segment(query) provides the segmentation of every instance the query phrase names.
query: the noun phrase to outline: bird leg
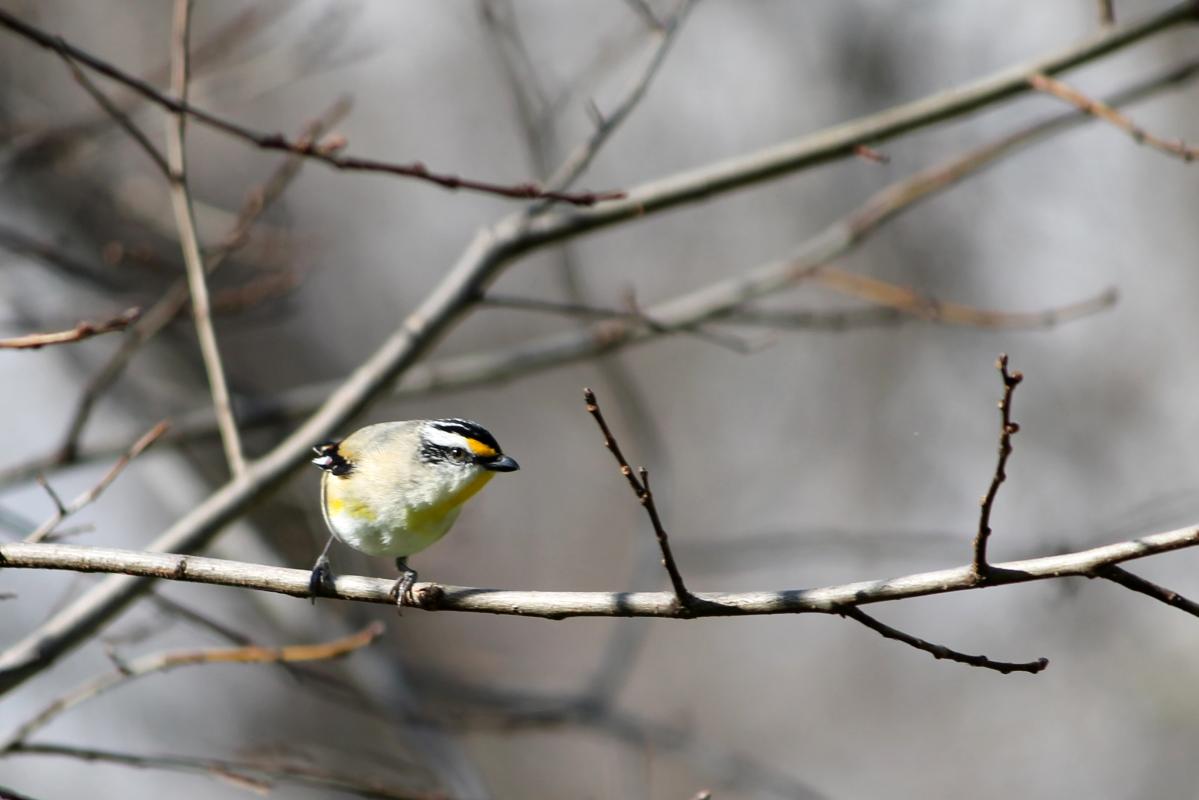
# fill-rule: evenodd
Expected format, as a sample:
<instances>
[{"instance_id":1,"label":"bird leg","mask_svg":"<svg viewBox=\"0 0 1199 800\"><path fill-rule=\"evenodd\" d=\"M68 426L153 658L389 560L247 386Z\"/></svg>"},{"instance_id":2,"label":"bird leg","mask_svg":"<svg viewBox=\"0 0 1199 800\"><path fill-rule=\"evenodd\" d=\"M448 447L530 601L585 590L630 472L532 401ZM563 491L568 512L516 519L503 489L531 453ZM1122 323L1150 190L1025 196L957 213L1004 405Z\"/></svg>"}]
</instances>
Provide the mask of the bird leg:
<instances>
[{"instance_id":1,"label":"bird leg","mask_svg":"<svg viewBox=\"0 0 1199 800\"><path fill-rule=\"evenodd\" d=\"M399 606L407 605L414 606L418 605L412 590L418 576L417 572L409 567L406 562L406 557L398 557L395 562L397 569L401 572L401 576L395 583L390 592L391 599Z\"/></svg>"},{"instance_id":2,"label":"bird leg","mask_svg":"<svg viewBox=\"0 0 1199 800\"><path fill-rule=\"evenodd\" d=\"M335 586L328 554L335 537L331 536L318 557L312 569L309 580L308 595L313 605L317 597L323 595L335 595Z\"/></svg>"}]
</instances>

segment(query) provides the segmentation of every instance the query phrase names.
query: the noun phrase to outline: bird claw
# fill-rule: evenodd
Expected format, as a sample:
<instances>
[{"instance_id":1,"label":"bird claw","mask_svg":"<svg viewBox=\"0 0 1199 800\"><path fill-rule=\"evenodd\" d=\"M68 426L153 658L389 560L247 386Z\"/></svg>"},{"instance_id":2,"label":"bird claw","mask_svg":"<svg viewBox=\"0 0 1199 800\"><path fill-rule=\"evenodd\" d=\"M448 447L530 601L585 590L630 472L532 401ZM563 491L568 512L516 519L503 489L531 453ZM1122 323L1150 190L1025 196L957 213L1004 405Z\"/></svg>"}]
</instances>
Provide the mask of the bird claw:
<instances>
[{"instance_id":1,"label":"bird claw","mask_svg":"<svg viewBox=\"0 0 1199 800\"><path fill-rule=\"evenodd\" d=\"M317 560L311 571L308 588L308 597L314 606L317 596L328 596L336 594L334 578L329 560L325 555L321 555Z\"/></svg>"},{"instance_id":2,"label":"bird claw","mask_svg":"<svg viewBox=\"0 0 1199 800\"><path fill-rule=\"evenodd\" d=\"M413 588L418 576L417 572L405 566L401 576L394 584L388 595L400 611L404 605L416 607L420 605L413 592Z\"/></svg>"}]
</instances>

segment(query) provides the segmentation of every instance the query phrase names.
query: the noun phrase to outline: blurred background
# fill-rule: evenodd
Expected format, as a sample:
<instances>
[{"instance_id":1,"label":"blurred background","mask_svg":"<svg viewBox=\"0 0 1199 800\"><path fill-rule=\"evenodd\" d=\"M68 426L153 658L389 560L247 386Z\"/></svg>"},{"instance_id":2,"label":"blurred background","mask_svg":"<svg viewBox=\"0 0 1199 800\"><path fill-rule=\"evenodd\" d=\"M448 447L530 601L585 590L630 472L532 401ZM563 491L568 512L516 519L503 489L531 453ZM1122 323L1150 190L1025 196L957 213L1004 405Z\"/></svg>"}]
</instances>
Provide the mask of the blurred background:
<instances>
[{"instance_id":1,"label":"blurred background","mask_svg":"<svg viewBox=\"0 0 1199 800\"><path fill-rule=\"evenodd\" d=\"M728 321L563 367L444 392L403 391L372 406L359 422L457 415L482 421L523 467L477 497L444 542L412 559L423 579L463 585L550 590L654 590L666 586L650 526L585 414L580 388L594 387L632 462L647 465L682 570L694 590L741 591L820 586L964 565L996 456L999 352L1027 375L1013 406L1021 429L993 517L996 560L1079 549L1196 522L1199 336L1195 168L1092 121L1012 156L885 225L834 264L945 302L1007 312L1043 312L1118 291L1116 304L1074 321L994 330L917 318L802 282L752 307L796 313L786 325ZM817 615L715 620L537 620L387 609L176 583L161 586L86 646L0 700L3 735L70 688L113 669L111 657L228 643L215 627L270 645L330 640L381 619L387 634L344 661L302 669L246 665L187 667L129 684L58 718L32 739L139 755L226 759L244 769L198 762L158 769L13 752L0 759L0 783L34 797L231 796L268 789L275 796L689 798L956 796L1195 796L1199 622L1113 585L1074 579L892 603L872 610L887 623L955 648L1004 660L1051 659L1045 673L1004 675L928 658L843 619ZM594 127L593 115L617 108L658 48L675 2L199 2L192 32L192 102L259 130L299 137L315 119L358 154L509 184L545 178ZM276 170L287 160L193 123L188 134L190 181L204 248L226 245L248 195L278 190L211 280L217 332L250 456L261 453L370 353L445 275L478 230L522 208L521 202L308 163L280 187ZM579 187L620 189L741 154L982 77L1083 40L1101 29L1096 2L701 2L685 16L644 98L603 147ZM141 149L88 98L59 57L7 32L0 36L0 336L63 328L154 303L184 274L165 182ZM1029 94L878 145L890 161L841 160L548 247L509 265L494 293L613 309L645 308L780 258L894 181L1067 108L1047 95ZM4 536L20 538L55 510L26 467L59 450L86 387L130 338L117 334L34 352L0 352ZM163 417L185 433L204 428L210 401L191 317L185 312L145 345L97 403L80 437L82 462L45 473L65 499L93 486L122 448ZM229 476L216 437L171 437L134 461L101 499L64 523L73 542L140 549ZM0 0L1 8L166 89L171 19L169 4ZM212 554L307 569L324 541L315 469L303 469L221 536ZM442 340L427 360L493 353L595 321L570 315L483 305ZM1180 25L1063 77L1101 97L1194 57L1197 31ZM63 572L0 573L0 640L11 644L98 578ZM1196 87L1182 83L1129 108L1136 122L1164 138L1199 139ZM1136 564L1136 572L1193 593L1197 554L1180 552ZM159 146L165 115L99 79ZM336 571L391 577L392 564L336 548ZM1171 6L1117 1L1120 24Z\"/></svg>"}]
</instances>

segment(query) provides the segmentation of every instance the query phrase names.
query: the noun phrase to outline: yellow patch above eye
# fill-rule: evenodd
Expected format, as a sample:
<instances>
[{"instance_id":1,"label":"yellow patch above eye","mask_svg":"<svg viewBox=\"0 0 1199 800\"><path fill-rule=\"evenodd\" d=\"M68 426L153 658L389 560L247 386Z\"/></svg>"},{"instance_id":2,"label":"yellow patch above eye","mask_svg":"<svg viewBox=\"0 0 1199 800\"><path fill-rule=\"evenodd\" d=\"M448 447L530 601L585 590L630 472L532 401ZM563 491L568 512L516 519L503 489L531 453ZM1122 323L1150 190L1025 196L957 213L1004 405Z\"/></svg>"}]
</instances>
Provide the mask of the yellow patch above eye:
<instances>
[{"instance_id":1,"label":"yellow patch above eye","mask_svg":"<svg viewBox=\"0 0 1199 800\"><path fill-rule=\"evenodd\" d=\"M466 438L466 442L469 448L474 455L484 457L489 457L497 455L497 451L491 447L475 439L470 438Z\"/></svg>"}]
</instances>

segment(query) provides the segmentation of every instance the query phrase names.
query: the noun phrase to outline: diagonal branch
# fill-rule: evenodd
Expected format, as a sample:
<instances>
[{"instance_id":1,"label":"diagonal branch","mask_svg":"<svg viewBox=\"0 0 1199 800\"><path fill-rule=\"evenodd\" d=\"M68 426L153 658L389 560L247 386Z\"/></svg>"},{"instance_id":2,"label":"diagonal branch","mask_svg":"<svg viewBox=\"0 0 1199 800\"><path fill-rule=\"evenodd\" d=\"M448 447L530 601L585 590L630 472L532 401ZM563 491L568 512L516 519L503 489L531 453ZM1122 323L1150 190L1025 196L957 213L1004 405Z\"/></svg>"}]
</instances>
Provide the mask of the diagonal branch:
<instances>
[{"instance_id":1,"label":"diagonal branch","mask_svg":"<svg viewBox=\"0 0 1199 800\"><path fill-rule=\"evenodd\" d=\"M990 669L1005 674L1015 672L1038 673L1048 666L1048 659L1043 658L1030 662L1006 662L996 661L982 655L971 655L956 651L942 645L932 643L885 624L855 607L851 607L840 611L841 616L852 619L873 630L886 638L902 642L930 654L937 659L946 659L976 667Z\"/></svg>"},{"instance_id":2,"label":"diagonal branch","mask_svg":"<svg viewBox=\"0 0 1199 800\"><path fill-rule=\"evenodd\" d=\"M545 199L583 206L624 198L624 192L615 191L569 193L544 190L533 183L507 185L430 171L425 165L419 162L400 164L359 157L343 156L325 150L311 142L292 141L281 133L262 133L189 104L184 95L175 88L175 96L164 95L148 83L77 47L20 19L0 8L0 25L33 42L87 67L127 87L178 116L187 115L208 126L262 149L284 151L320 161L338 170L376 172L421 180L454 190L460 189L519 199Z\"/></svg>"},{"instance_id":3,"label":"diagonal branch","mask_svg":"<svg viewBox=\"0 0 1199 800\"><path fill-rule=\"evenodd\" d=\"M117 316L97 322L81 321L71 329L55 332L30 334L0 340L0 349L39 349L45 346L65 344L81 341L95 336L124 330L137 321L141 315L141 308L130 308Z\"/></svg>"},{"instance_id":4,"label":"diagonal branch","mask_svg":"<svg viewBox=\"0 0 1199 800\"><path fill-rule=\"evenodd\" d=\"M1199 604L1173 591L1134 574L1116 565L1111 565L1095 571L1097 577L1104 578L1132 590L1146 595L1194 616L1199 616Z\"/></svg>"},{"instance_id":5,"label":"diagonal branch","mask_svg":"<svg viewBox=\"0 0 1199 800\"><path fill-rule=\"evenodd\" d=\"M232 475L236 477L245 471L245 461L240 438L233 413L224 369L211 318L211 310L204 265L198 242L193 205L187 183L185 140L186 114L176 112L167 119L167 141L170 193L185 264L195 326L212 396L214 410L226 457ZM191 20L192 0L176 0L172 30L171 85L176 95L186 101L189 75L188 54Z\"/></svg>"},{"instance_id":6,"label":"diagonal branch","mask_svg":"<svg viewBox=\"0 0 1199 800\"><path fill-rule=\"evenodd\" d=\"M40 526L26 537L25 541L33 543L45 541L65 518L77 512L97 499L116 479L130 462L148 448L166 432L169 426L165 419L157 424L136 440L95 485L67 505L63 504L48 483L43 483L44 487L56 504L56 512Z\"/></svg>"},{"instance_id":7,"label":"diagonal branch","mask_svg":"<svg viewBox=\"0 0 1199 800\"><path fill-rule=\"evenodd\" d=\"M674 558L667 533L661 521L648 480L648 471L643 467L639 467L636 475L621 450L603 416L594 393L591 389L583 389L586 407L602 433L605 447L612 453L628 483L649 517L655 533L662 557L662 563L668 574L674 592L678 615L682 617L692 616L697 603L696 598L688 591Z\"/></svg>"},{"instance_id":8,"label":"diagonal branch","mask_svg":"<svg viewBox=\"0 0 1199 800\"><path fill-rule=\"evenodd\" d=\"M1019 431L1019 425L1011 420L1011 407L1014 390L1023 380L1022 372L1008 372L1008 356L1002 353L997 359L996 368L1000 371L1004 386L1003 396L998 405L1001 415L1001 422L997 464L987 492L981 500L979 526L973 544L973 568L978 578L983 581L989 577L990 567L987 562L987 547L989 538L992 532L990 521L993 505L1000 487L1006 479L1006 464L1012 452L1011 437Z\"/></svg>"},{"instance_id":9,"label":"diagonal branch","mask_svg":"<svg viewBox=\"0 0 1199 800\"><path fill-rule=\"evenodd\" d=\"M1138 144L1144 144L1189 163L1199 157L1199 148L1189 146L1182 140L1166 140L1156 136L1136 124L1127 116L1102 102L1089 97L1079 90L1065 83L1038 73L1029 79L1030 85L1039 91L1049 94L1075 106L1084 112L1108 123L1127 133Z\"/></svg>"},{"instance_id":10,"label":"diagonal branch","mask_svg":"<svg viewBox=\"0 0 1199 800\"><path fill-rule=\"evenodd\" d=\"M56 699L16 729L0 746L0 755L13 750L64 712L137 679L181 667L220 663L254 663L258 664L291 663L332 660L343 657L374 642L384 632L383 624L376 621L357 633L323 643L304 645L291 645L274 648L254 645L231 648L212 648L154 653L121 662L117 670L91 679Z\"/></svg>"},{"instance_id":11,"label":"diagonal branch","mask_svg":"<svg viewBox=\"0 0 1199 800\"><path fill-rule=\"evenodd\" d=\"M230 782L239 787L267 795L275 782L313 787L376 800L444 800L444 795L410 791L358 774L333 772L305 763L291 763L274 759L229 759L176 755L143 755L55 743L19 744L9 752L13 755L44 755L66 757L91 762L121 765L143 769L154 769L203 774Z\"/></svg>"}]
</instances>

